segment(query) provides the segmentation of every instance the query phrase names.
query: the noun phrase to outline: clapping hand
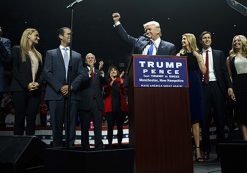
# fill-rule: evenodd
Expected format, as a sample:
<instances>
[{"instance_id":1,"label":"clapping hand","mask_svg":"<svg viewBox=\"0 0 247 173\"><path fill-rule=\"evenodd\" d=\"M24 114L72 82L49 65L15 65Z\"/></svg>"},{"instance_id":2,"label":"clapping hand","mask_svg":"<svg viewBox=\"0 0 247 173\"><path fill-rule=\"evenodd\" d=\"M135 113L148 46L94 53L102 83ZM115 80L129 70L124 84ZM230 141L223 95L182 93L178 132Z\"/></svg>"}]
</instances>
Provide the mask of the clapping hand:
<instances>
[{"instance_id":1,"label":"clapping hand","mask_svg":"<svg viewBox=\"0 0 247 173\"><path fill-rule=\"evenodd\" d=\"M89 69L89 74L92 74L94 71L94 65L93 64L89 66L90 70Z\"/></svg>"},{"instance_id":2,"label":"clapping hand","mask_svg":"<svg viewBox=\"0 0 247 173\"><path fill-rule=\"evenodd\" d=\"M111 87L116 79L116 76L111 76L110 75L111 79L110 85Z\"/></svg>"},{"instance_id":3,"label":"clapping hand","mask_svg":"<svg viewBox=\"0 0 247 173\"><path fill-rule=\"evenodd\" d=\"M103 68L104 62L103 61L99 61L99 70L101 71Z\"/></svg>"},{"instance_id":4,"label":"clapping hand","mask_svg":"<svg viewBox=\"0 0 247 173\"><path fill-rule=\"evenodd\" d=\"M126 72L122 71L119 77L122 78L123 78L123 77L125 73Z\"/></svg>"},{"instance_id":5,"label":"clapping hand","mask_svg":"<svg viewBox=\"0 0 247 173\"><path fill-rule=\"evenodd\" d=\"M120 83L123 84L124 80L123 82L123 77L125 73L123 70L120 75Z\"/></svg>"}]
</instances>

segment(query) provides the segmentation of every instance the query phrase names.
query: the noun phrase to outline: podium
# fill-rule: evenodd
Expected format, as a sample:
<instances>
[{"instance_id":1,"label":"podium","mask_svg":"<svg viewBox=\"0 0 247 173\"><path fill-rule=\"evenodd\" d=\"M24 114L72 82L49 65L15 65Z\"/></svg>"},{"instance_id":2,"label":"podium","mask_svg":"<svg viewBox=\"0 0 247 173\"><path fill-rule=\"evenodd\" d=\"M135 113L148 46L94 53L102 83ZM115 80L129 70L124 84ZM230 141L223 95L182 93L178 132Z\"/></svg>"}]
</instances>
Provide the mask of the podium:
<instances>
[{"instance_id":1,"label":"podium","mask_svg":"<svg viewBox=\"0 0 247 173\"><path fill-rule=\"evenodd\" d=\"M169 63L170 60L175 60L175 62L179 62L181 60L185 60L185 58L170 56L154 56L134 55L128 69L128 79L129 119L129 140L130 144L135 150L135 157L134 155L135 164L134 173L193 173L192 147L191 126L189 110L189 101L188 86L184 87L160 87L157 85L153 85L159 87L148 87L144 85L145 87L136 86L136 82L138 73L142 73L151 70L155 70L155 59L163 60ZM157 68L166 71L172 69L171 68L162 67ZM137 63L142 58L144 63ZM187 69L187 62L186 64L184 68ZM144 65L150 64L150 67ZM186 76L188 74L182 74Z\"/></svg>"}]
</instances>

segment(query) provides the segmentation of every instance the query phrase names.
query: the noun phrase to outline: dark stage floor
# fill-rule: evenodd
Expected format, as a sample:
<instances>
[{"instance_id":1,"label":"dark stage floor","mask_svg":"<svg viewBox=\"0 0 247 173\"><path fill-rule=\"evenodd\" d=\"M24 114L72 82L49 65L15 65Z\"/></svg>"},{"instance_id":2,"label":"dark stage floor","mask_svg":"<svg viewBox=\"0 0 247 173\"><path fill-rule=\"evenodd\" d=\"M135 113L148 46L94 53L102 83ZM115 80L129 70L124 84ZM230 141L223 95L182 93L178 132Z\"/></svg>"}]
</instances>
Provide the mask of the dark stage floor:
<instances>
[{"instance_id":1,"label":"dark stage floor","mask_svg":"<svg viewBox=\"0 0 247 173\"><path fill-rule=\"evenodd\" d=\"M211 154L211 158L209 160L202 163L198 163L194 162L194 173L222 173L221 171L221 167L220 163L217 159L217 157L215 153L213 154Z\"/></svg>"}]
</instances>

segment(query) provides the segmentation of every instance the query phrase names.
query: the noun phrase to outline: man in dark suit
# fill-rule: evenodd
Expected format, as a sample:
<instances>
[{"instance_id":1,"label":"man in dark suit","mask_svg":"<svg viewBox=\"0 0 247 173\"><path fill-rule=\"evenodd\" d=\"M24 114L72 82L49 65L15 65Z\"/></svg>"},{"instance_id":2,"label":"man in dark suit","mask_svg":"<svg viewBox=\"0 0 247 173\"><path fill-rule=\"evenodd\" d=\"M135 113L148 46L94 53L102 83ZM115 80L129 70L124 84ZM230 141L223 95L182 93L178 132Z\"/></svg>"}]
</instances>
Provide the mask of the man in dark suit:
<instances>
[{"instance_id":1,"label":"man in dark suit","mask_svg":"<svg viewBox=\"0 0 247 173\"><path fill-rule=\"evenodd\" d=\"M207 67L207 71L203 78L203 91L204 113L205 119L204 119L202 131L202 138L204 154L205 160L209 159L210 149L211 151L210 142L210 134L209 130L211 121L213 116L214 121L216 125L217 138L217 142L222 142L224 139L225 113L227 94L233 92L231 85L230 79L226 67L226 59L223 52L220 50L216 50L211 48L212 38L211 32L205 31L200 34L200 42L202 46L202 53L204 61Z\"/></svg>"},{"instance_id":2,"label":"man in dark suit","mask_svg":"<svg viewBox=\"0 0 247 173\"><path fill-rule=\"evenodd\" d=\"M1 26L0 27L0 102L1 102L3 94L3 92L5 92L8 86L7 85L6 72L6 65L7 67L10 63L11 47L11 41L7 38L2 37L3 33Z\"/></svg>"},{"instance_id":3,"label":"man in dark suit","mask_svg":"<svg viewBox=\"0 0 247 173\"><path fill-rule=\"evenodd\" d=\"M3 31L1 27L0 25L0 43L1 41L4 46L6 50L9 55L11 54L11 43L10 39L2 37L3 33Z\"/></svg>"},{"instance_id":4,"label":"man in dark suit","mask_svg":"<svg viewBox=\"0 0 247 173\"><path fill-rule=\"evenodd\" d=\"M72 57L70 57L70 44L71 32L70 28L64 27L58 30L58 36L60 40L60 44L59 48L48 50L46 54L44 69L44 77L47 82L47 85L45 95L45 99L48 103L49 110L51 117L52 128L53 136L53 147L61 147L63 138L63 125L67 136L69 133L69 146L73 145L76 135L76 119L77 115L78 105L79 98L77 94L80 84L84 79L89 78L88 74L83 74L82 70L83 68L81 54L80 54L72 50ZM70 111L68 116L65 115L68 106L70 106ZM67 117L69 117L69 132L67 132ZM71 84L69 87L68 83L68 77L70 78ZM72 94L70 96L70 103L68 103L68 94ZM69 68L70 63L70 70Z\"/></svg>"},{"instance_id":5,"label":"man in dark suit","mask_svg":"<svg viewBox=\"0 0 247 173\"><path fill-rule=\"evenodd\" d=\"M103 61L99 61L99 69L96 69L94 65L95 65L96 61L95 55L91 53L88 53L85 58L85 62L88 66L84 68L84 72L89 74L90 75L90 79L84 81L81 85L80 92L80 96L81 100L79 106L79 114L81 122L81 131L82 129L81 142L82 148L86 150L90 149L89 141L89 137L88 130L90 126L90 121L93 120L94 126L95 149L99 150L103 147L101 131L102 129L102 113L104 105L103 100L102 90L103 88L103 84L106 84L106 80L104 74L102 70L103 66Z\"/></svg>"},{"instance_id":6,"label":"man in dark suit","mask_svg":"<svg viewBox=\"0 0 247 173\"><path fill-rule=\"evenodd\" d=\"M132 46L133 48L133 54L139 54L148 55L146 54L153 55L175 55L176 53L176 49L175 45L169 42L161 40L161 29L159 23L155 21L151 21L146 23L143 25L145 33L144 36L140 36L139 38L135 38L129 35L128 34L125 30L120 22L120 14L116 12L112 14L113 19L114 23L114 27L121 39ZM150 47L153 47L151 53L150 51Z\"/></svg>"},{"instance_id":7,"label":"man in dark suit","mask_svg":"<svg viewBox=\"0 0 247 173\"><path fill-rule=\"evenodd\" d=\"M159 23L155 21L151 21L144 24L143 25L145 33L141 36L137 38L133 37L129 35L128 34L120 22L120 18L121 18L120 14L117 12L112 14L112 16L114 23L114 28L122 40L131 46L132 46L132 54L153 55L176 55L176 48L174 44L163 40L161 40L162 32L161 34L161 29ZM124 79L125 78L126 79L124 83L124 85L127 89L128 85L128 73L125 73Z\"/></svg>"}]
</instances>

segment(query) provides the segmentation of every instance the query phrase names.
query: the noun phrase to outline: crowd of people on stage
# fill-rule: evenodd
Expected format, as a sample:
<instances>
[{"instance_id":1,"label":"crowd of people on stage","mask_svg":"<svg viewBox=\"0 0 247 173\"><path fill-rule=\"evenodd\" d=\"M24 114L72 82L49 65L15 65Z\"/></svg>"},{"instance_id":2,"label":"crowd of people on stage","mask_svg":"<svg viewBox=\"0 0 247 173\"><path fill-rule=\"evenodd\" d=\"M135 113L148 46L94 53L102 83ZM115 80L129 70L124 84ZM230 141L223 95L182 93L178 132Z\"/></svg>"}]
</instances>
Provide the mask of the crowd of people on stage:
<instances>
[{"instance_id":1,"label":"crowd of people on stage","mask_svg":"<svg viewBox=\"0 0 247 173\"><path fill-rule=\"evenodd\" d=\"M71 37L71 28L63 27L58 30L59 45L55 49L47 50L46 55L42 55L36 48L40 38L38 30L34 28L27 28L23 33L20 41L20 45L11 47L10 40L2 37L2 29L0 28L0 100L8 100L2 96L11 96L10 114L14 114L14 135L34 135L36 115L46 111L50 112L53 141L53 147L63 147L63 128L66 132L65 136L68 142L67 146L73 146L76 136L76 124L78 120L81 127L81 147L86 150L90 149L88 131L92 120L94 127L95 149L103 149L101 132L102 124L102 113L106 116L109 146L112 146L114 125L117 125L117 136L118 144L121 145L123 136L123 125L128 109L126 75L111 63L107 72L103 70L104 62L100 61L96 67L96 56L89 52L83 59L80 53L70 49ZM177 46L161 39L162 35L160 25L157 21L146 22L143 26L145 34L137 38L130 36L126 31L120 21L121 15L117 12L112 14L114 31L119 35L120 39L132 47L132 54L185 56L187 59L189 87L189 95L191 127L195 152L195 161L202 162L209 159L211 150L210 141L210 126L213 120L216 126L217 142L225 141L225 127L227 123L227 104L231 103L235 106L232 111L241 131L242 139L247 141L247 115L244 108L247 102L247 40L245 35L235 35L227 58L222 51L212 48L212 34L208 31L203 31L197 39L203 49L198 49L196 36L192 33L184 33L181 37L181 45ZM6 69L11 65L12 73L8 94L3 95L6 90ZM178 51L176 47L181 47Z\"/></svg>"}]
</instances>

